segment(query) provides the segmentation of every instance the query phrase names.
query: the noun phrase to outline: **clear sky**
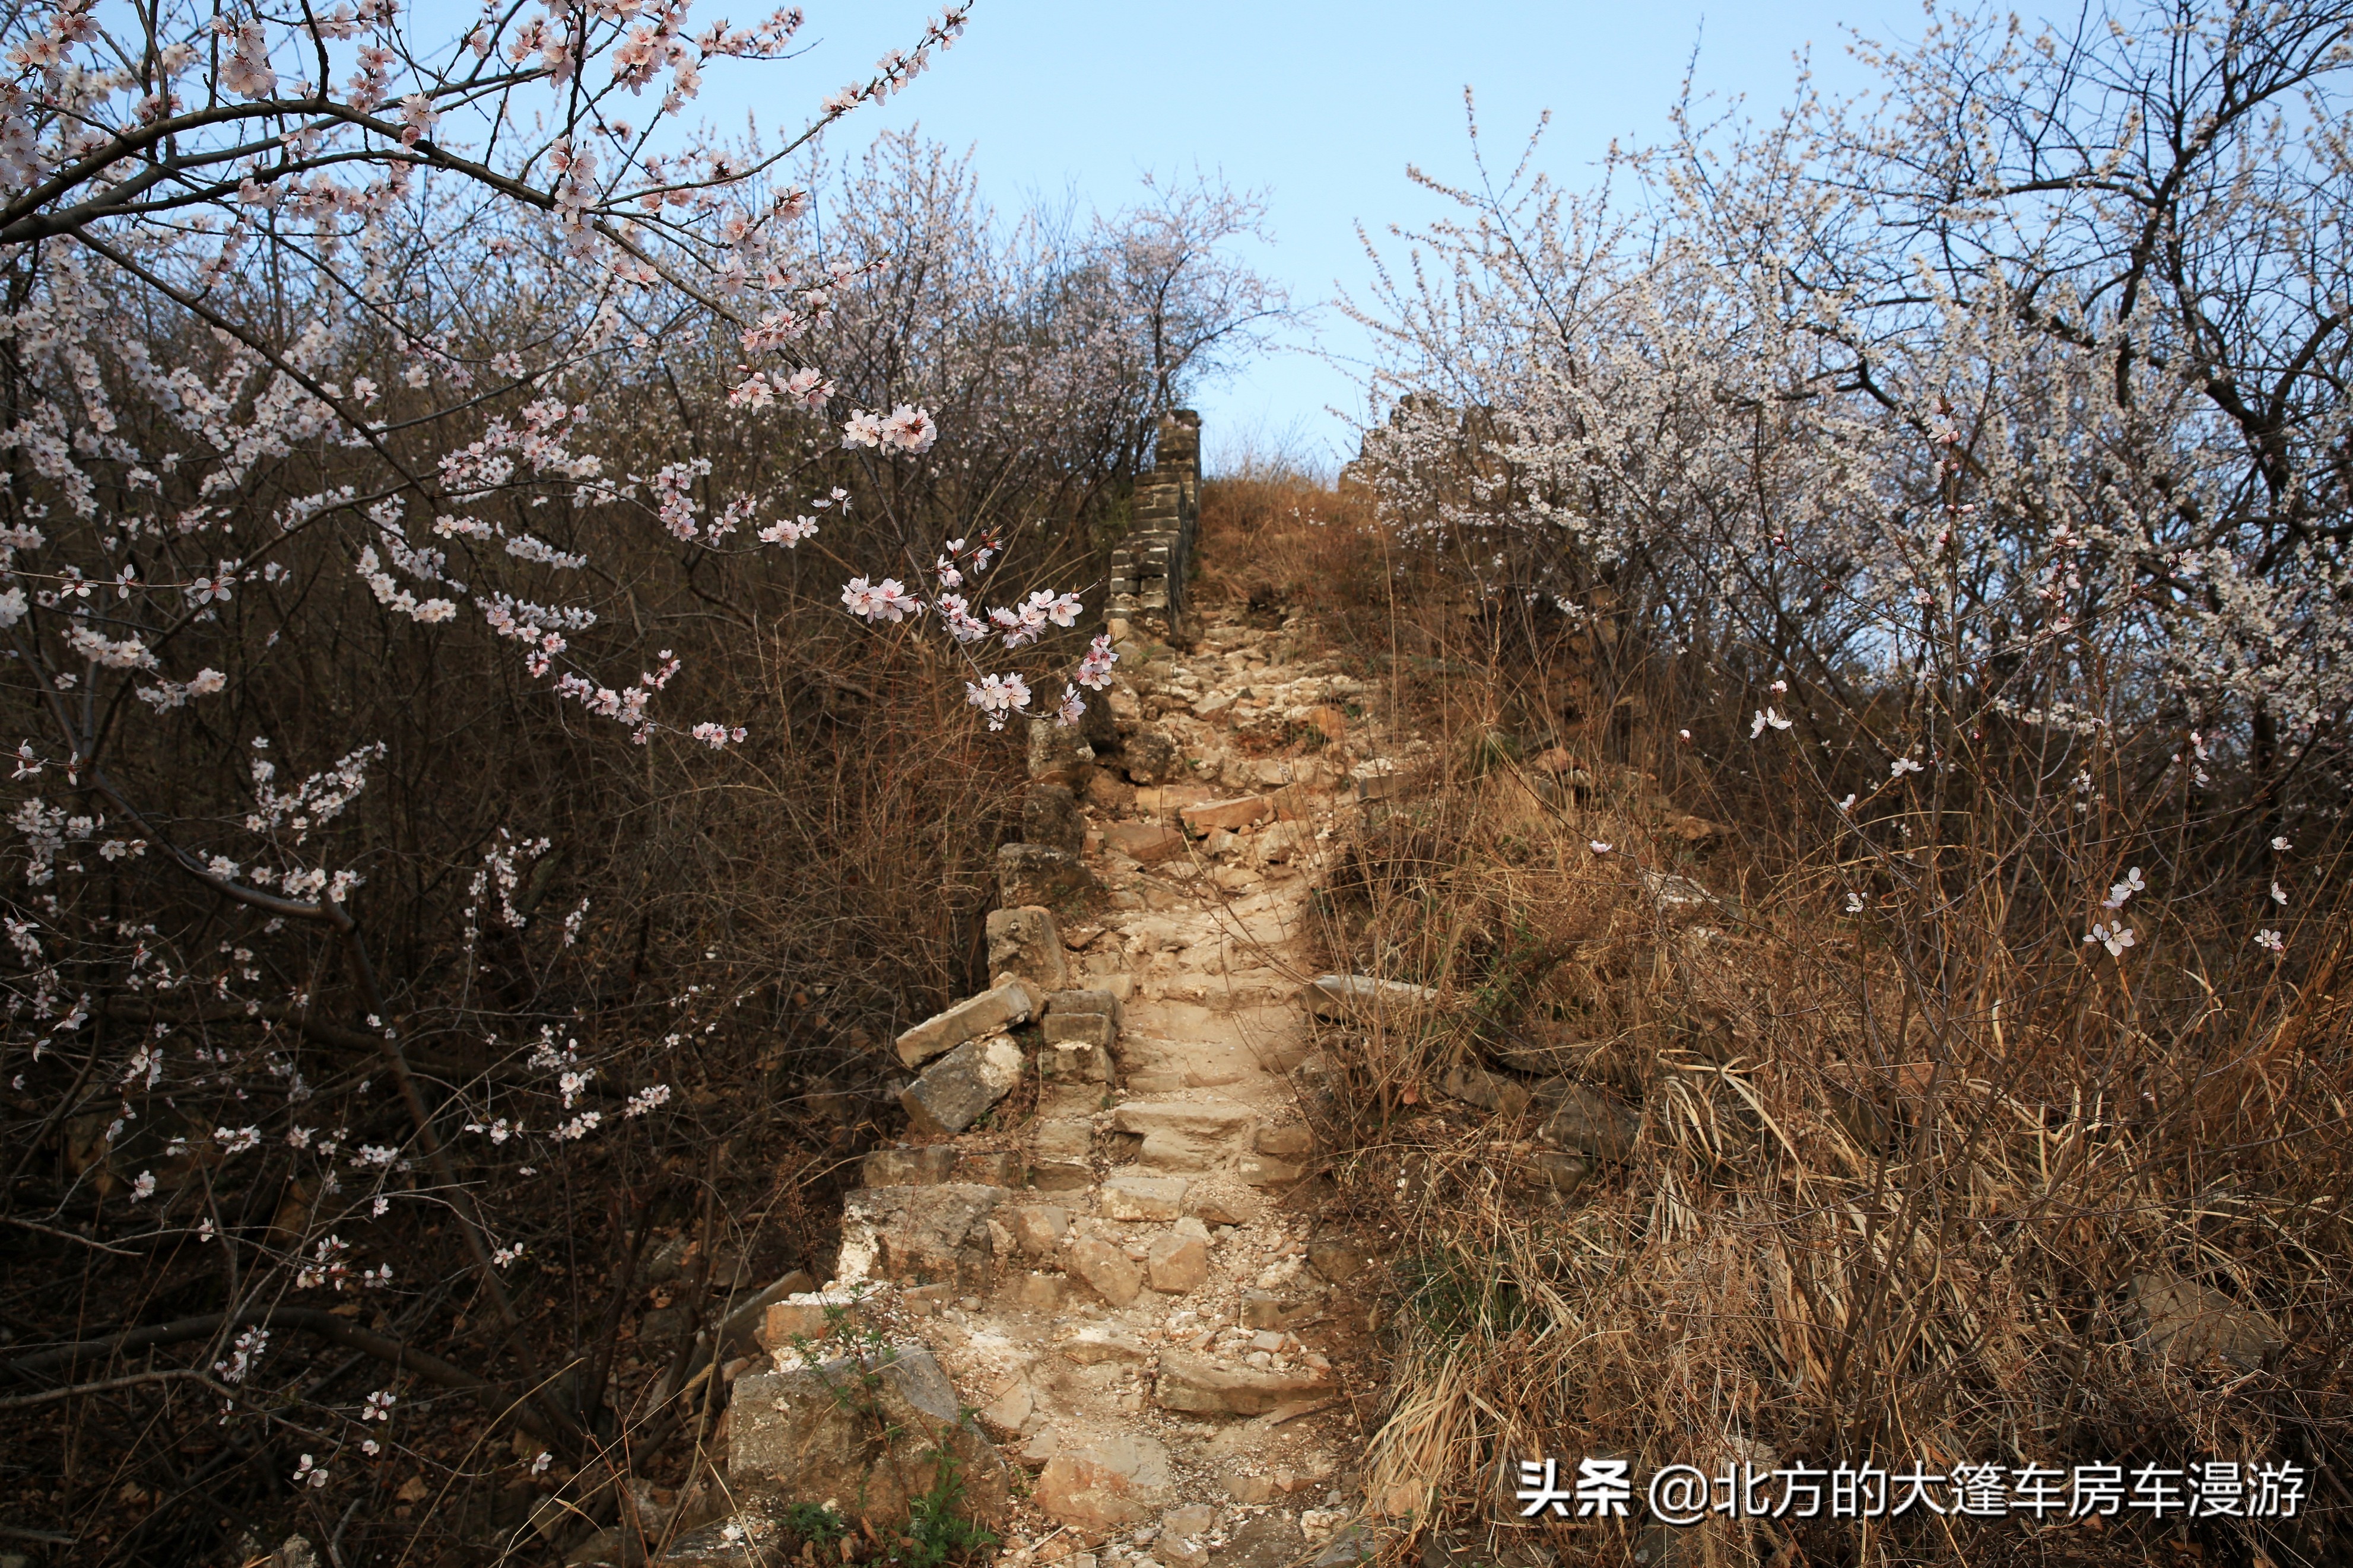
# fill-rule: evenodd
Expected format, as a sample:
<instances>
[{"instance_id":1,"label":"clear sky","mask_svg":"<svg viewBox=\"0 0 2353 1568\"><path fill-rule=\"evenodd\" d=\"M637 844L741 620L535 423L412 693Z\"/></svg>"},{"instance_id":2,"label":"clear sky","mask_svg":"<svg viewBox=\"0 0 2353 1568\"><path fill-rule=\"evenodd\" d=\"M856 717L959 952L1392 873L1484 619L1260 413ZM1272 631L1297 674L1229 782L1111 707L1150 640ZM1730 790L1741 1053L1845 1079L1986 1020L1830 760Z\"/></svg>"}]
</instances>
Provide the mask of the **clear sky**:
<instances>
[{"instance_id":1,"label":"clear sky","mask_svg":"<svg viewBox=\"0 0 2353 1568\"><path fill-rule=\"evenodd\" d=\"M1470 173L1461 92L1474 89L1490 156L1509 158L1547 108L1555 114L1542 163L1557 178L1579 184L1613 139L1656 141L1696 46L1698 87L1770 113L1791 97L1799 51L1810 50L1818 84L1841 92L1864 85L1848 53L1848 24L1874 37L1919 33L1917 0L1741 0L1710 8L1690 0L1570 0L1550 4L1471 0L1413 7L1386 0L1210 0L1147 5L1119 0L977 0L965 38L889 106L863 108L836 132L835 152L886 125L915 124L957 149L971 148L985 189L1002 209L1024 206L1033 195L1111 210L1135 199L1142 172L1219 171L1231 184L1264 192L1275 243L1252 257L1306 308L1345 289L1361 297L1372 274L1356 234L1430 216L1434 201L1406 179L1409 162L1444 180ZM1199 395L1210 464L1251 438L1335 462L1355 451L1354 423L1326 408L1361 416L1363 395L1348 373L1318 355L1362 358L1361 332L1329 309L1309 314L1290 335L1295 346ZM700 101L714 121L740 125L748 108L765 130L797 122L826 91L867 73L884 48L913 41L926 14L912 0L807 0L808 55L756 78L713 77Z\"/></svg>"}]
</instances>

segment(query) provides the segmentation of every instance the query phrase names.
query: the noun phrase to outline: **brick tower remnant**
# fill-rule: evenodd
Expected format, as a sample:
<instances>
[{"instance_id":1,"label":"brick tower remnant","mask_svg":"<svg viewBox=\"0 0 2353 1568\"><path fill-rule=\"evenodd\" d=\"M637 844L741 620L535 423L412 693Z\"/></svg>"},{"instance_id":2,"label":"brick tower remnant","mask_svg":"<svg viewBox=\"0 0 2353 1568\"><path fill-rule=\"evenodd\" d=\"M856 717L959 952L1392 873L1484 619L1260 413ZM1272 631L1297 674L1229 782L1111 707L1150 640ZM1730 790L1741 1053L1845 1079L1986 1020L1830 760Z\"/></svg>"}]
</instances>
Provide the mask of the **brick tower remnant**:
<instances>
[{"instance_id":1,"label":"brick tower remnant","mask_svg":"<svg viewBox=\"0 0 2353 1568\"><path fill-rule=\"evenodd\" d=\"M1161 416L1155 431L1155 467L1137 485L1130 532L1112 554L1110 614L1146 626L1173 642L1180 636L1184 618L1187 571L1198 521L1199 477L1199 416L1192 410L1173 410Z\"/></svg>"}]
</instances>

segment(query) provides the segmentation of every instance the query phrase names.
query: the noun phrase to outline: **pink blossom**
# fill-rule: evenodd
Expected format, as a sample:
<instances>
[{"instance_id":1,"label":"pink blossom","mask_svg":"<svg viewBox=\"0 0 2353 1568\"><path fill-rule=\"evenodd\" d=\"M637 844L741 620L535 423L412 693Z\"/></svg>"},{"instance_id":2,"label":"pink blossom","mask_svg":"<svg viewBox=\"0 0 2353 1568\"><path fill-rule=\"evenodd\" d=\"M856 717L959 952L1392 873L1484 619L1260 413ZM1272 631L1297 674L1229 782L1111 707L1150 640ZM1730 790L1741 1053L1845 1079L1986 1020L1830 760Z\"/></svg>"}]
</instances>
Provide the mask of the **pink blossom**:
<instances>
[{"instance_id":1,"label":"pink blossom","mask_svg":"<svg viewBox=\"0 0 2353 1568\"><path fill-rule=\"evenodd\" d=\"M977 685L967 681L967 700L970 705L979 708L987 717L990 730L1001 730L1011 713L1025 710L1031 697L1028 685L1017 675L1001 676L986 674Z\"/></svg>"}]
</instances>

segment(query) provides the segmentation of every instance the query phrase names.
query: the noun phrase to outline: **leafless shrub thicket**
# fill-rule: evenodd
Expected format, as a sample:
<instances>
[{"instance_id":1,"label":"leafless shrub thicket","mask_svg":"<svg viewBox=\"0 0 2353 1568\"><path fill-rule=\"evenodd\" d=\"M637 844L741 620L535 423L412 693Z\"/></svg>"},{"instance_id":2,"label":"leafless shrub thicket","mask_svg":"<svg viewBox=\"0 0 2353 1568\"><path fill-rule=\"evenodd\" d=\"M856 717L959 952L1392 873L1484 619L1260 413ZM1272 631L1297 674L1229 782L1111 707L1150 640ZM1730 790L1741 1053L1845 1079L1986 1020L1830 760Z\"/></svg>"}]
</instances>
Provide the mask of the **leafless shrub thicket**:
<instances>
[{"instance_id":1,"label":"leafless shrub thicket","mask_svg":"<svg viewBox=\"0 0 2353 1568\"><path fill-rule=\"evenodd\" d=\"M654 1539L721 1415L746 1300L797 1264L822 1268L836 1173L867 1137L888 1034L969 981L1019 733L990 737L965 700L974 666L932 623L844 614L846 578L935 584L944 552L992 593L1094 584L1152 413L1260 327L1281 300L1223 252L1256 209L1212 184L1166 188L1100 220L993 213L966 165L913 136L827 163L814 132L907 84L963 26L953 10L780 144L722 143L681 130L705 64L780 71L798 16L691 32L684 7L597 5L502 12L440 47L394 4L328 12L141 10L136 36L80 4L11 12L0 120L5 708L11 742L0 1107L7 1150L0 1297L0 1515L58 1562L227 1562L299 1530L335 1562L557 1553L616 1522ZM1077 657L1087 627L1048 626L1028 669Z\"/></svg>"}]
</instances>

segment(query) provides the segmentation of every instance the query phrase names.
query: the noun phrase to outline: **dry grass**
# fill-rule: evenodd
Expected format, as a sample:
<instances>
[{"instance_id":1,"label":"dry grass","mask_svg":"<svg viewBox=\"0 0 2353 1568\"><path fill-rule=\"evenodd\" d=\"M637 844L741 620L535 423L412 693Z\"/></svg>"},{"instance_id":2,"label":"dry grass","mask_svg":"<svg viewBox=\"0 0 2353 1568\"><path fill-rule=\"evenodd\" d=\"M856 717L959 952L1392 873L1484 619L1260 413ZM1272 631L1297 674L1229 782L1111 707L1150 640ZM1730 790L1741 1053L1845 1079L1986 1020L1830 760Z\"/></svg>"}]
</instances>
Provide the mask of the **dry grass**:
<instances>
[{"instance_id":1,"label":"dry grass","mask_svg":"<svg viewBox=\"0 0 2353 1568\"><path fill-rule=\"evenodd\" d=\"M1314 574L1340 499L1256 484L1221 496L1216 559L1327 584L1339 641L1386 658L1399 732L1423 735L1416 789L1365 819L1325 879L1326 942L1335 966L1438 987L1443 1006L1327 1037L1335 1091L1320 1109L1339 1159L1328 1216L1403 1234L1388 1307L1395 1382L1366 1464L1371 1501L1492 1561L1525 1560L1538 1539L1570 1563L2334 1563L2353 1549L2336 1470L2353 1425L2346 1384L2348 1091L2353 1089L2353 1005L2340 996L2349 921L2340 851L2304 830L2293 914L2259 904L2289 939L2280 961L2250 943L2263 884L2219 850L2217 821L2172 809L2033 800L2008 788L1997 736L1931 794L1876 797L1844 826L1717 735L1686 746L1653 721L1672 685L1570 642L1514 644L1450 600L1426 561L1378 581ZM2259 1526L2230 1520L1756 1521L1665 1539L1603 1521L1514 1524L1517 1459L1614 1454L1659 1464L2157 1464L2295 1459L2316 1473L2303 1519ZM1640 1118L1632 1143L1564 1192L1577 1167L1540 1134L1563 1096ZM2149 867L2154 890L2131 908L2141 942L2119 962L2084 942L2081 885L2119 875L2126 860ZM2204 1325L2164 1344L2168 1295L2213 1308ZM1562 694L1596 689L1599 666L1615 664L1602 723ZM1501 1109L1456 1098L1467 1068L1503 1087ZM1657 894L1669 875L1703 882L1712 900L1676 905Z\"/></svg>"}]
</instances>

